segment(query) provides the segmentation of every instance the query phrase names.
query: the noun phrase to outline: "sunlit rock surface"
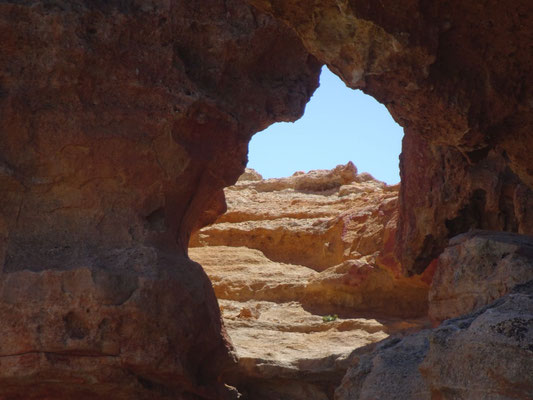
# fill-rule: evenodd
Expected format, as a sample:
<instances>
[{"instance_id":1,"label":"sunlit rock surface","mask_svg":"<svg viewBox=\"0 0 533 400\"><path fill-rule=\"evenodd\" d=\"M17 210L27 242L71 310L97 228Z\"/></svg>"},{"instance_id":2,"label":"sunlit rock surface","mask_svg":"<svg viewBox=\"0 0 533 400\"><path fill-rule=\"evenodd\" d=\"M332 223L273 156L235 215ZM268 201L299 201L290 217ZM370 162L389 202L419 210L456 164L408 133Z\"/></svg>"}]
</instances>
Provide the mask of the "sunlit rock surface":
<instances>
[{"instance_id":1,"label":"sunlit rock surface","mask_svg":"<svg viewBox=\"0 0 533 400\"><path fill-rule=\"evenodd\" d=\"M398 188L372 179L368 174L358 174L352 162L329 170L320 170L296 174L287 178L261 180L251 170L233 186L225 189L228 211L213 224L199 231L191 240L191 246L220 246L243 247L259 250L270 260L297 266L264 263L263 269L276 271L281 280L287 280L295 270L305 270L305 292L301 301L316 306L326 312L342 309L373 312L380 315L413 317L425 315L427 307L427 293L431 272L410 278L402 277L400 266L393 252L397 224ZM202 264L208 263L219 254L212 250L213 255L197 260ZM283 270L287 270L287 276L282 278ZM254 180L243 180L252 175Z\"/></svg>"},{"instance_id":2,"label":"sunlit rock surface","mask_svg":"<svg viewBox=\"0 0 533 400\"><path fill-rule=\"evenodd\" d=\"M225 210L222 189L234 183L245 167L247 146L251 135L275 122L297 120L317 85L321 64L326 64L351 87L360 88L384 104L404 129L398 221L384 225L383 252L376 257L369 255L380 230L356 235L365 239L354 249L337 240L305 257L317 272L356 259L357 263L340 266L328 285L350 288L347 293L366 293L363 302L352 295L329 295L328 304L361 310L379 298L370 284L375 267L396 283L401 270L415 276L396 291L387 312L417 311L421 290L413 298L403 299L405 285L427 286L435 261L455 235L477 229L533 234L533 76L532 72L533 4L530 0L495 1L329 0L313 1L227 0L155 1L9 0L0 3L0 268L2 320L10 321L0 339L1 353L19 361L0 367L0 389L22 398L130 398L134 396L206 399L223 396L222 365L231 364L215 299L204 273L185 259L190 233L215 220ZM141 332L152 332L153 313L179 300L189 287L201 290L180 303L177 317L193 323L177 327L174 321L158 321L157 329L169 344L152 348L159 356L141 351L153 337L134 340L140 351L89 359L84 351L114 353L117 347L98 328L112 310L115 320L128 320ZM145 295L132 315L129 300L111 310L105 301L126 298L135 281ZM314 226L325 238L350 224L333 220L331 226ZM161 375L152 359L163 360L172 347L169 374ZM109 386L99 386L105 366L111 366ZM71 279L71 274L88 285L58 285ZM162 291L148 289L168 281L176 284ZM86 303L96 306L82 319ZM452 380L439 393L440 397L455 384ZM30 374L21 380L12 379L19 372ZM496 375L495 382L505 383L506 375ZM127 336L120 334L124 349L128 348ZM308 393L308 385L290 393ZM57 294L59 307L48 306ZM42 326L38 321L55 321L53 326ZM285 257L275 262L295 263ZM496 388L510 394L512 388Z\"/></svg>"},{"instance_id":3,"label":"sunlit rock surface","mask_svg":"<svg viewBox=\"0 0 533 400\"><path fill-rule=\"evenodd\" d=\"M226 189L228 211L213 224L199 231L192 239L189 254L192 259L201 263L210 277L221 308L226 328L235 348L239 366L227 373L228 380L250 399L330 399L351 361L350 355L355 348L368 352L375 343L395 333L419 329L425 324L424 320L414 318L424 316L427 309L427 277L406 278L401 275L393 255L386 250L386 242L393 239L396 220L397 187L389 187L365 174L359 175L352 163L329 170L320 170L296 174L288 178L263 180L254 170L247 170L235 185Z\"/></svg>"},{"instance_id":4,"label":"sunlit rock surface","mask_svg":"<svg viewBox=\"0 0 533 400\"><path fill-rule=\"evenodd\" d=\"M466 0L420 2L409 0L354 0L348 1L246 0L259 9L283 21L295 31L308 51L322 61L350 87L360 89L382 102L405 130L400 167L402 185L400 197L399 240L395 247L406 273L420 273L443 251L449 238L474 228L533 234L533 112L533 75L530 70L533 59L530 44L533 40L533 3L529 0L513 0L509 4L494 0L482 2Z\"/></svg>"}]
</instances>

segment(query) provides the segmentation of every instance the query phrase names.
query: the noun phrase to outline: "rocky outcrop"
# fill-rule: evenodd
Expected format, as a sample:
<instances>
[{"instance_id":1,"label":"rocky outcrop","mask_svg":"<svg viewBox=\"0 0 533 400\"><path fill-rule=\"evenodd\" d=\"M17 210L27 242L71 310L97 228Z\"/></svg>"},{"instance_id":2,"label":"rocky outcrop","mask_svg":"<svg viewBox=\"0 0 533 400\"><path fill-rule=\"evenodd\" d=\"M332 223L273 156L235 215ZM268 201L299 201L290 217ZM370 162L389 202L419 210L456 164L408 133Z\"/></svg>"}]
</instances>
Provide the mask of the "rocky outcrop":
<instances>
[{"instance_id":1,"label":"rocky outcrop","mask_svg":"<svg viewBox=\"0 0 533 400\"><path fill-rule=\"evenodd\" d=\"M503 296L518 284L533 280L533 237L502 232L482 231L475 231L457 236L450 241L450 245L439 258L438 263L429 294L429 315L432 320L438 322L463 315L482 307Z\"/></svg>"},{"instance_id":2,"label":"rocky outcrop","mask_svg":"<svg viewBox=\"0 0 533 400\"><path fill-rule=\"evenodd\" d=\"M404 269L410 273L421 273L447 245L447 239L473 228L532 233L533 139L532 134L533 80L530 68L532 58L528 43L533 40L532 24L533 6L529 0L514 0L510 9L497 1L480 2L455 0L426 3L388 0L377 2L370 0L340 1L299 1L247 0L251 4L283 21L297 32L307 50L340 76L349 87L361 89L386 105L391 114L406 130L402 150L399 237L395 247Z\"/></svg>"},{"instance_id":3,"label":"rocky outcrop","mask_svg":"<svg viewBox=\"0 0 533 400\"><path fill-rule=\"evenodd\" d=\"M1 374L0 399L80 398L139 399L160 398L164 399L233 398L223 385L215 383L221 370L231 366L227 353L227 345L221 336L222 329L218 309L207 279L197 279L204 276L199 265L187 259L169 255L163 256L149 248L138 248L107 255L109 261L113 261L113 269L81 267L67 270L19 271L5 274L0 284L0 368Z\"/></svg>"},{"instance_id":4,"label":"rocky outcrop","mask_svg":"<svg viewBox=\"0 0 533 400\"><path fill-rule=\"evenodd\" d=\"M167 281L186 282L202 292L183 302L180 312L204 315L180 333L174 372L144 386L151 396L165 392L172 396L210 398L200 388L214 383L216 373L200 373L230 360L221 330L209 341L218 351L207 354L182 349L203 347L197 324L219 328L221 319L204 273L184 260L190 234L218 217L225 208L221 189L234 183L246 164L247 145L251 135L276 121L297 120L317 84L319 69L324 62L352 88L360 88L383 103L405 130L402 159L398 222L384 227L383 244L386 251L366 261L354 256L372 250L378 232L356 233L364 239L355 248L338 241L307 257L319 271L355 258L397 279L400 269L412 276L428 270L453 236L477 228L532 234L533 141L533 81L531 53L533 6L530 0L413 2L409 0L287 1L254 0L164 1L20 1L10 0L0 3L0 233L0 283L9 292L13 290L7 283L27 276L41 292L25 289L37 299L54 298L58 282L102 270L128 276L120 265L132 266L146 254L154 255L131 281L167 279L153 272L164 258L177 269ZM70 353L72 369L45 382L41 374L51 369L36 358L25 367L36 379L17 384L37 397L70 397L65 386L70 373L87 373L78 384L87 396L103 398L90 383L99 379L89 364L74 366L81 358ZM49 320L64 324L60 336L68 339L72 316L89 330L85 338L99 338L97 321L104 321L109 310L102 306L89 320L81 319L83 308L68 308L62 299ZM370 207L370 215L346 215L351 222L330 220L334 224L315 227L326 242L351 223L355 232L361 218L377 219L380 209ZM113 380L113 398L125 397L138 380L121 361L112 371L127 378ZM0 306L6 320L24 319L24 298L5 295ZM13 334L35 338L44 335L30 322L0 337L0 347L12 346ZM49 348L59 354L73 347L57 336L50 347L29 346L45 358ZM9 368L0 368L0 386L17 391ZM371 269L355 265L349 285L361 288L360 277ZM156 290L149 295L156 309L165 309L168 300ZM88 289L98 304L104 291L97 281ZM131 317L125 302L115 314L118 320ZM422 287L428 283L428 276L408 281ZM85 289L76 287L71 298L83 298ZM150 331L139 316L139 331ZM283 228L274 237L283 245ZM135 365L147 365L140 353Z\"/></svg>"},{"instance_id":5,"label":"rocky outcrop","mask_svg":"<svg viewBox=\"0 0 533 400\"><path fill-rule=\"evenodd\" d=\"M478 311L459 318L446 321L437 329L423 331L400 340L392 338L380 344L374 352L354 358L354 366L349 370L335 394L335 400L390 398L398 398L399 393L403 399L510 399L529 399L533 390L533 378L529 372L533 367L532 347L533 339L533 280L529 283L515 288L511 293Z\"/></svg>"},{"instance_id":6,"label":"rocky outcrop","mask_svg":"<svg viewBox=\"0 0 533 400\"><path fill-rule=\"evenodd\" d=\"M442 324L430 337L429 351L420 368L431 390L433 396L444 399L469 398L528 399L533 392L533 376L527 372L533 370L533 281L527 284L519 286L510 294L478 312Z\"/></svg>"},{"instance_id":7,"label":"rocky outcrop","mask_svg":"<svg viewBox=\"0 0 533 400\"><path fill-rule=\"evenodd\" d=\"M189 249L191 257L201 262L210 277L221 308L225 326L233 344L238 362L236 367L227 369L223 379L235 386L246 399L271 399L276 398L296 400L315 399L330 399L350 363L350 355L355 348L369 350L372 344L385 338L391 333L417 329L425 323L420 320L402 320L389 317L376 319L347 312L338 306L329 306L330 317L316 310L317 301L310 303L307 298L309 282L320 273L307 267L274 262L265 257L260 251L241 247L208 246ZM313 293L316 298L320 301L320 295ZM341 315L332 317L335 311Z\"/></svg>"},{"instance_id":8,"label":"rocky outcrop","mask_svg":"<svg viewBox=\"0 0 533 400\"><path fill-rule=\"evenodd\" d=\"M270 260L291 265L283 265L263 262L265 268L272 269L273 278L281 282L290 279L292 273L303 269L309 271L300 275L299 290L302 296L299 300L307 305L319 307L325 313L346 309L377 313L381 315L413 317L424 315L427 308L427 292L432 271L423 276L404 278L393 251L397 219L397 205L398 187L385 185L365 174L358 174L352 162L329 170L318 170L307 173L299 173L287 178L261 180L251 169L233 186L225 189L228 209L215 223L199 231L191 240L191 247L204 246L219 246L242 247L259 250ZM209 259L202 256L196 259L203 265L211 263ZM255 275L250 271L249 280L255 284ZM221 274L225 267L219 266L220 271L207 273ZM258 299L262 299L261 294L252 290ZM211 253L215 256L219 252L213 249Z\"/></svg>"},{"instance_id":9,"label":"rocky outcrop","mask_svg":"<svg viewBox=\"0 0 533 400\"><path fill-rule=\"evenodd\" d=\"M360 354L356 351L353 357L353 366L349 368L341 383L335 392L335 400L351 400L390 399L399 398L413 400L428 400L432 398L429 388L419 372L419 366L426 356L429 346L428 331L423 331L402 339L394 337L380 342L372 352Z\"/></svg>"}]
</instances>

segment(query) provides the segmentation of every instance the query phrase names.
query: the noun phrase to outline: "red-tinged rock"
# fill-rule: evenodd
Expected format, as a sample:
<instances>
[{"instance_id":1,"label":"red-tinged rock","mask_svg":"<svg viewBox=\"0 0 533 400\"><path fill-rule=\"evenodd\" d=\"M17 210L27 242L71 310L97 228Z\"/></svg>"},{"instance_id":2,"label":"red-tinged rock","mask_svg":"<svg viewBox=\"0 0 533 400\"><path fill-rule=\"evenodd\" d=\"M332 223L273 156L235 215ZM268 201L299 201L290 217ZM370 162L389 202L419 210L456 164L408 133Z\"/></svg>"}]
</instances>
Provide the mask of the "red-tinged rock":
<instances>
[{"instance_id":1,"label":"red-tinged rock","mask_svg":"<svg viewBox=\"0 0 533 400\"><path fill-rule=\"evenodd\" d=\"M232 363L216 303L207 278L199 265L186 259L170 255L162 255L153 249L145 247L106 254L107 259L113 261L114 268L83 267L35 272L26 270L3 274L0 286L0 398L66 398L72 397L113 399L150 398L230 398L223 385L214 383L221 370L230 367Z\"/></svg>"},{"instance_id":2,"label":"red-tinged rock","mask_svg":"<svg viewBox=\"0 0 533 400\"><path fill-rule=\"evenodd\" d=\"M499 230L529 234L533 234L533 112L533 75L530 70L533 59L529 43L533 42L533 4L528 0L514 0L509 4L496 1L481 2L458 0L423 3L410 0L357 0L342 2L331 0L309 2L298 0L277 1L267 0L246 0L251 4L283 21L297 32L308 51L327 64L349 87L362 90L384 104L405 131L400 169L402 179L397 254L405 273L420 274L446 247L448 239L473 228Z\"/></svg>"},{"instance_id":3,"label":"red-tinged rock","mask_svg":"<svg viewBox=\"0 0 533 400\"><path fill-rule=\"evenodd\" d=\"M213 289L201 268L185 259L190 232L215 219L225 208L222 188L234 182L245 167L248 138L274 121L297 119L318 83L319 63L307 53L294 33L284 25L241 2L208 1L104 2L69 1L0 3L0 271L1 349L0 395L45 398L219 398L217 377L230 358Z\"/></svg>"}]
</instances>

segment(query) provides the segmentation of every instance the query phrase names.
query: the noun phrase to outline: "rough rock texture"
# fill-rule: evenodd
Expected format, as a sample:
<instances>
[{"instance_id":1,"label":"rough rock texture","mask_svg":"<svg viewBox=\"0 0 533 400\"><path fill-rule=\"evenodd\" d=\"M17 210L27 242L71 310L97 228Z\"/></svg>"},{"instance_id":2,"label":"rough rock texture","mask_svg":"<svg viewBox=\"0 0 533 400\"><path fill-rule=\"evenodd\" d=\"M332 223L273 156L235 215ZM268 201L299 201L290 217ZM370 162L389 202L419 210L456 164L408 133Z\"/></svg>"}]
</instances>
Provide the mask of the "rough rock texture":
<instances>
[{"instance_id":1,"label":"rough rock texture","mask_svg":"<svg viewBox=\"0 0 533 400\"><path fill-rule=\"evenodd\" d=\"M419 277L403 278L386 241L395 236L397 187L389 187L372 179L368 174L358 174L354 165L349 163L331 170L320 170L296 174L288 178L263 180L255 171L247 169L236 185L225 189L229 210L212 225L202 229L191 239L192 246L189 251L190 256L203 265L213 284L230 338L235 347L238 365L225 374L225 379L237 388L247 399L285 399L289 400L330 399L350 363L350 355L355 347L361 352L370 351L372 344L395 332L418 329L425 324L424 320L392 318L400 316L420 317L426 313L428 281ZM335 314L341 317L325 322L322 317ZM335 260L340 264L329 267Z\"/></svg>"},{"instance_id":2,"label":"rough rock texture","mask_svg":"<svg viewBox=\"0 0 533 400\"><path fill-rule=\"evenodd\" d=\"M420 368L431 390L433 397L444 399L530 399L533 395L533 375L529 372L533 371L533 280L528 283L518 287L510 294L477 313L446 322L430 336L430 347L427 355Z\"/></svg>"},{"instance_id":3,"label":"rough rock texture","mask_svg":"<svg viewBox=\"0 0 533 400\"><path fill-rule=\"evenodd\" d=\"M532 233L533 139L533 77L531 73L533 30L533 4L528 0L515 0L509 3L492 0L482 2L461 0L422 2L407 0L341 0L311 1L246 0L258 8L275 16L295 30L309 52L325 63L352 88L359 88L385 104L392 115L405 129L401 167L400 221L397 251L405 270L411 273L422 271L445 247L448 238L473 228Z\"/></svg>"},{"instance_id":4,"label":"rough rock texture","mask_svg":"<svg viewBox=\"0 0 533 400\"><path fill-rule=\"evenodd\" d=\"M240 1L3 1L0 3L0 282L4 292L0 299L2 321L13 321L14 326L1 326L0 348L10 366L0 368L0 390L43 397L131 398L130 388L140 387L151 398L165 395L175 398L216 398L217 376L230 359L221 327L219 311L208 280L200 268L184 259L190 232L215 219L224 209L222 188L235 181L246 165L247 143L251 134L278 120L298 119L317 84L320 64L306 52L296 35L284 25ZM118 298L135 287L131 300L107 305L105 297ZM76 395L68 390L76 382ZM108 386L96 385L104 379Z\"/></svg>"},{"instance_id":5,"label":"rough rock texture","mask_svg":"<svg viewBox=\"0 0 533 400\"><path fill-rule=\"evenodd\" d=\"M398 187L386 185L373 179L367 174L358 174L352 162L329 170L319 170L296 174L287 178L261 180L253 170L248 170L235 185L225 189L228 209L215 223L201 230L191 238L191 246L221 246L242 247L259 250L270 260L293 265L281 265L263 261L263 268L271 270L278 291L282 281L290 281L292 274L300 274L298 290L302 297L300 301L306 305L318 307L325 313L346 309L373 312L381 315L414 317L424 315L427 308L426 296L432 272L409 278L402 277L400 266L393 253L397 216ZM217 257L220 251L214 249L201 253L207 256L195 257L203 266L210 263L209 257ZM252 271L237 280L248 279L252 288L260 284ZM211 280L223 273L225 267L219 264L217 272L207 267ZM246 259L246 263L256 268L254 261ZM261 293L253 293L255 299L262 299ZM220 288L216 292L219 299L221 291L232 289ZM236 265L226 267L235 270Z\"/></svg>"},{"instance_id":6,"label":"rough rock texture","mask_svg":"<svg viewBox=\"0 0 533 400\"><path fill-rule=\"evenodd\" d=\"M385 248L395 247L399 261L388 255L383 262L388 271L423 272L443 250L452 236L476 228L532 234L533 140L533 84L531 44L533 40L533 3L529 0L498 1L328 0L152 0L71 1L59 0L8 0L0 3L0 282L7 282L12 274L33 272L44 292L51 296L55 286L45 284L50 275L62 282L73 271L116 270L115 256L148 251L157 260L170 256L180 282L189 279L207 292L194 295L205 302L183 304L183 312L192 310L206 316L200 323L217 327L220 319L204 273L182 261L191 232L214 220L224 209L222 188L233 183L244 169L249 136L273 122L297 119L316 86L320 64L327 63L350 87L360 88L383 103L405 130L401 170L402 181L397 239L387 237ZM181 389L202 397L197 381L212 382L214 378L189 369L189 362L180 358L175 362L184 366ZM209 342L219 349L212 357L193 360L203 366L218 365L229 358L221 331ZM53 381L39 394L39 385L23 382L39 395L60 397L66 375ZM1 304L8 320L19 318L25 299L20 297ZM137 378L123 375L114 382L117 399ZM198 346L194 325L178 347ZM88 373L79 390L89 390L95 373L75 367L70 370ZM55 309L57 322L73 310ZM58 336L53 348L67 349L67 344ZM1 368L0 384L10 377L8 368ZM38 362L33 360L28 369L36 368L36 383L40 383ZM158 297L156 306L164 309L164 300ZM113 371L127 373L122 363ZM176 376L160 384L172 386ZM130 315L124 306L120 318ZM38 337L41 333L28 331L29 336ZM123 263L133 265L135 256ZM336 249L321 249L337 255ZM146 365L140 357L136 365Z\"/></svg>"},{"instance_id":7,"label":"rough rock texture","mask_svg":"<svg viewBox=\"0 0 533 400\"><path fill-rule=\"evenodd\" d=\"M429 348L429 331L425 330L413 335L408 336L402 340L396 337L392 337L379 343L371 353L359 355L356 351L352 360L353 366L349 369L335 393L335 400L353 400L394 399L399 398L409 400L420 400L431 399L431 394L418 369Z\"/></svg>"},{"instance_id":8,"label":"rough rock texture","mask_svg":"<svg viewBox=\"0 0 533 400\"><path fill-rule=\"evenodd\" d=\"M528 283L517 287L509 294L477 312L459 318L446 321L437 329L423 331L400 340L392 338L380 344L373 353L354 358L354 366L349 370L335 394L335 400L350 400L391 399L395 398L423 400L438 399L448 400L465 399L486 399L493 400L530 399L533 393L533 376L529 372L533 370L533 280Z\"/></svg>"},{"instance_id":9,"label":"rough rock texture","mask_svg":"<svg viewBox=\"0 0 533 400\"><path fill-rule=\"evenodd\" d=\"M0 368L1 374L0 399L80 398L139 399L166 398L172 399L213 398L225 398L223 387L213 383L220 370L229 366L220 364L226 351L220 336L221 328L215 301L207 279L200 280L201 267L187 259L159 253L149 248L135 248L108 255L109 261L113 261L114 269L80 267L64 271L48 269L38 272L26 270L6 274L0 283Z\"/></svg>"},{"instance_id":10,"label":"rough rock texture","mask_svg":"<svg viewBox=\"0 0 533 400\"><path fill-rule=\"evenodd\" d=\"M273 262L264 256L260 251L241 247L208 246L189 249L191 257L201 262L210 277L222 311L226 328L233 344L238 361L237 367L227 370L224 379L234 385L248 399L281 399L294 400L317 399L331 399L335 388L339 383L349 364L349 357L354 348L369 349L371 344L387 337L390 333L416 329L425 323L420 320L403 320L391 318L363 318L355 313L340 313L340 307L329 306L330 313L338 312L341 316L332 322L323 322L323 313L317 313L316 307L310 307L306 297L308 282L319 273L307 267Z\"/></svg>"},{"instance_id":11,"label":"rough rock texture","mask_svg":"<svg viewBox=\"0 0 533 400\"><path fill-rule=\"evenodd\" d=\"M533 279L533 237L502 232L482 231L475 231L460 235L452 239L449 246L439 258L438 263L429 294L429 315L432 320L438 322L466 314L490 303L506 294L516 285Z\"/></svg>"}]
</instances>

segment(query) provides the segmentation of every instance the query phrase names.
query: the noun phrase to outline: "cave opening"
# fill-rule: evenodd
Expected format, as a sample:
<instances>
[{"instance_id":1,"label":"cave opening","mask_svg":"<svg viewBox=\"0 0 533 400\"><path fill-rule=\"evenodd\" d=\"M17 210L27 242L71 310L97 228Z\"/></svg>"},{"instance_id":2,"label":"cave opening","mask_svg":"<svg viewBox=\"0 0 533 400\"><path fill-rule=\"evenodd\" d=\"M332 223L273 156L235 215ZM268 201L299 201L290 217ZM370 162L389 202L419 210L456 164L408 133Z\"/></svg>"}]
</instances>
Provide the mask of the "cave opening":
<instances>
[{"instance_id":1,"label":"cave opening","mask_svg":"<svg viewBox=\"0 0 533 400\"><path fill-rule=\"evenodd\" d=\"M248 166L258 172L265 178L279 178L289 176L300 170L331 169L352 160L360 172L367 172L377 179L390 184L396 184L400 181L398 160L404 130L394 120L384 105L359 90L353 90L347 87L341 79L324 66L320 76L320 85L306 106L304 116L295 122L279 122L254 135L249 145Z\"/></svg>"},{"instance_id":2,"label":"cave opening","mask_svg":"<svg viewBox=\"0 0 533 400\"><path fill-rule=\"evenodd\" d=\"M237 375L227 379L250 398L269 398L268 394L297 390L323 394L323 398L333 398L332 388L339 383L335 363L348 358L355 348L364 349L394 333L427 327L427 286L414 279L401 276L400 265L393 252L398 215L399 175L398 161L403 133L384 106L368 95L350 89L333 73L323 66L320 86L307 105L304 116L294 123L278 123L255 135L250 144L248 168L235 185L225 189L228 210L213 224L202 229L191 238L189 256L203 266L212 282L228 332L236 349L240 365ZM322 382L313 380L317 370L329 377ZM291 389L280 389L281 380ZM274 374L266 373L268 368L277 370Z\"/></svg>"}]
</instances>

